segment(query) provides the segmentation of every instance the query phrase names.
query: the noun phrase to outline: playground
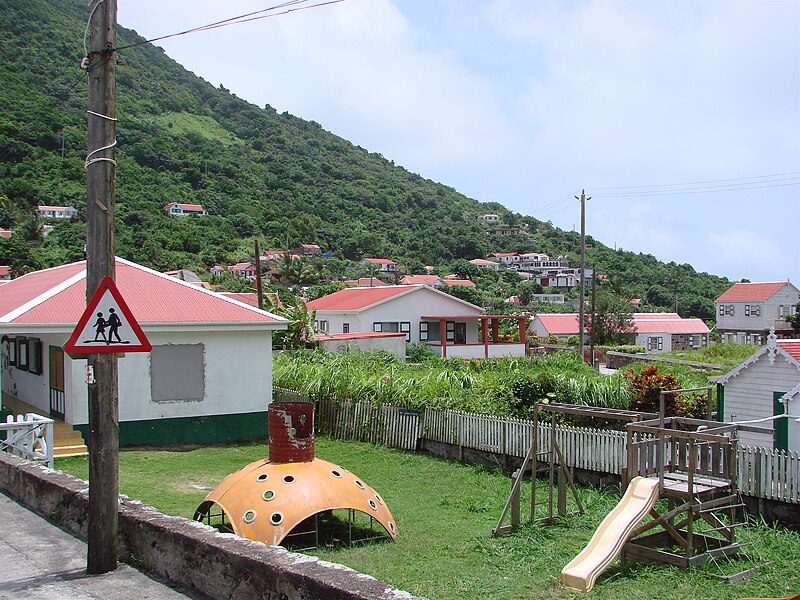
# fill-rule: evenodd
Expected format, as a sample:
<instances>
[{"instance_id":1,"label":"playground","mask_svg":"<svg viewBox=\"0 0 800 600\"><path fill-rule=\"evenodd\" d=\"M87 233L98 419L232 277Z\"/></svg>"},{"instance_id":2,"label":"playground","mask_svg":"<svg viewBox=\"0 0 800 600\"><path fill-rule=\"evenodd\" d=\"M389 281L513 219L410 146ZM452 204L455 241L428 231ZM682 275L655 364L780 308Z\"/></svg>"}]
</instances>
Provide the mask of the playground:
<instances>
[{"instance_id":1,"label":"playground","mask_svg":"<svg viewBox=\"0 0 800 600\"><path fill-rule=\"evenodd\" d=\"M399 533L396 541L332 549L322 548L308 552L374 576L407 591L436 600L494 598L511 600L526 597L563 598L707 598L786 597L800 589L800 533L761 524L738 528L737 537L753 558L752 565L772 563L749 579L732 585L713 577L743 567L716 560L689 569L613 561L588 595L568 590L559 584L560 572L583 549L607 514L620 502L621 491L576 487L585 512L556 520L552 526L522 525L510 535L493 538L491 534L509 494L509 477L503 473L358 442L342 442L322 436L316 439L317 456L351 469L382 494L396 519ZM210 491L230 473L265 456L265 444L210 448L161 450L125 450L120 455L121 491L168 513L189 518ZM88 467L86 458L57 459L56 468L86 479ZM539 499L547 500L548 480L542 478L536 492ZM529 503L530 484L521 489L521 504ZM656 507L665 511L668 502L662 501Z\"/></svg>"}]
</instances>

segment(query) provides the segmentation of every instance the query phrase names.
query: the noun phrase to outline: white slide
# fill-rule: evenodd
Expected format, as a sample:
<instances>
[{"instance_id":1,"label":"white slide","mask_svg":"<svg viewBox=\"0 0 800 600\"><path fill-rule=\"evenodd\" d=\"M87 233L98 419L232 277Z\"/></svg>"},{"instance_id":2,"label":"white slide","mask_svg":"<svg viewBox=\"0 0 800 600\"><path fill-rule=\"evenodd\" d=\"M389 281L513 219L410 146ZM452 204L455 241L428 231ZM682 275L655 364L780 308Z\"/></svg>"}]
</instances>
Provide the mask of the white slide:
<instances>
[{"instance_id":1,"label":"white slide","mask_svg":"<svg viewBox=\"0 0 800 600\"><path fill-rule=\"evenodd\" d=\"M659 496L659 479L637 476L630 483L621 500L602 522L588 544L561 572L561 583L568 588L587 593L593 588L597 578L620 553L624 544L636 526L651 510Z\"/></svg>"}]
</instances>

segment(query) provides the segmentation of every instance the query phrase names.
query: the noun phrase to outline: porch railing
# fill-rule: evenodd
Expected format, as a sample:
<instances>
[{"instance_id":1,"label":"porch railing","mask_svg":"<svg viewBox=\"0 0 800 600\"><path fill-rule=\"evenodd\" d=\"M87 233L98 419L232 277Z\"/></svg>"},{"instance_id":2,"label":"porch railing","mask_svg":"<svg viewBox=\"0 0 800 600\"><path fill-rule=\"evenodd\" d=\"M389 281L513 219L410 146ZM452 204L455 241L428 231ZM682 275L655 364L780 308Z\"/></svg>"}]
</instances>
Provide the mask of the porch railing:
<instances>
[{"instance_id":1,"label":"porch railing","mask_svg":"<svg viewBox=\"0 0 800 600\"><path fill-rule=\"evenodd\" d=\"M6 423L0 423L0 432L5 432L5 438L0 437L0 450L7 452L24 459L39 462L52 469L53 462L54 420L32 413L28 413L24 415L8 416Z\"/></svg>"}]
</instances>

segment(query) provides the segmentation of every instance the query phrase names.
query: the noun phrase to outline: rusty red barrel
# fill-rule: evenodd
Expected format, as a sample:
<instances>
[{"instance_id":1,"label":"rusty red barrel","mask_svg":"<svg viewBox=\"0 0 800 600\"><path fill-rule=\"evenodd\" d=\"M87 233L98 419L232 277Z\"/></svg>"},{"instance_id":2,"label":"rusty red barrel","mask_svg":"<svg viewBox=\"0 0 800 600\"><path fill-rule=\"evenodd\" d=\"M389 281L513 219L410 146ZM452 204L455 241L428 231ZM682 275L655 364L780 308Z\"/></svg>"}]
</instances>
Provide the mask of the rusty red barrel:
<instances>
[{"instance_id":1,"label":"rusty red barrel","mask_svg":"<svg viewBox=\"0 0 800 600\"><path fill-rule=\"evenodd\" d=\"M309 462L313 460L315 452L314 441L314 404L309 402L275 402L269 405L268 416L269 462L278 463Z\"/></svg>"}]
</instances>

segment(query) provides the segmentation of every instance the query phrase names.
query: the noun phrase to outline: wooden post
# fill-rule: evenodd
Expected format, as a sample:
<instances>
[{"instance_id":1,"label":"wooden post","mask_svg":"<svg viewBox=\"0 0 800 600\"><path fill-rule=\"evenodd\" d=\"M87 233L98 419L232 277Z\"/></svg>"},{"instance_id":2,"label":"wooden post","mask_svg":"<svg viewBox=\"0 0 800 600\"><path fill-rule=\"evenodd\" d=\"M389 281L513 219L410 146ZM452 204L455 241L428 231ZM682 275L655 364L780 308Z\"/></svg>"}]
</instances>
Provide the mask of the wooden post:
<instances>
[{"instance_id":1,"label":"wooden post","mask_svg":"<svg viewBox=\"0 0 800 600\"><path fill-rule=\"evenodd\" d=\"M263 289L261 271L260 251L258 238L255 241L255 254L256 276L256 282L257 296L258 308L263 310L264 306L263 297Z\"/></svg>"},{"instance_id":2,"label":"wooden post","mask_svg":"<svg viewBox=\"0 0 800 600\"><path fill-rule=\"evenodd\" d=\"M89 94L87 176L87 271L86 285L87 303L105 275L114 278L114 207L115 173L114 153L116 113L115 82L117 0L94 0L91 5L90 32L91 38L88 65ZM87 571L90 575L113 571L117 567L118 545L118 409L117 356L113 354L95 354L88 357L88 369L93 372L94 384L88 377L89 449L89 493Z\"/></svg>"}]
</instances>

